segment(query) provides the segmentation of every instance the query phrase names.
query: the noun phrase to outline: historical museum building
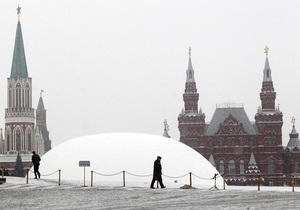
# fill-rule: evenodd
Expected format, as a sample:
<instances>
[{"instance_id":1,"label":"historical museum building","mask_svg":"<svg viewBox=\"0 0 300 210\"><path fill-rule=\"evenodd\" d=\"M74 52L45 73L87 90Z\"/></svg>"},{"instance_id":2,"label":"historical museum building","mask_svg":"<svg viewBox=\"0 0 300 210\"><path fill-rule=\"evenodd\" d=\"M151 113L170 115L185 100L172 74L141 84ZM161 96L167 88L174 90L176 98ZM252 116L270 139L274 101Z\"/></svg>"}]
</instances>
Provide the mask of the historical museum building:
<instances>
[{"instance_id":1,"label":"historical museum building","mask_svg":"<svg viewBox=\"0 0 300 210\"><path fill-rule=\"evenodd\" d=\"M11 171L14 164L16 155L19 153L25 161L30 163L24 165L31 165L31 155L32 151L36 151L41 156L51 149L51 141L49 138L49 132L46 125L46 110L44 106L42 95L42 91L39 99L38 106L36 110L32 107L32 79L28 74L20 20L20 7L18 7L18 19L12 63L10 76L7 80L7 107L5 110L5 124L4 139L1 128L0 143L0 161L1 165Z\"/></svg>"},{"instance_id":2,"label":"historical museum building","mask_svg":"<svg viewBox=\"0 0 300 210\"><path fill-rule=\"evenodd\" d=\"M276 93L274 89L268 57L268 47L265 48L266 57L261 90L260 95L261 104L258 108L255 117L255 122L250 121L242 105L231 105L217 106L210 123L206 123L205 119L205 115L198 106L199 95L197 91L193 68L191 58L191 53L189 52L188 68L186 72L186 77L185 90L183 95L184 107L178 117L180 136L180 141L186 144L196 150L206 158L214 165L221 175L225 175L227 184L238 185L257 185L258 175L262 184L267 185L284 185L291 176L298 176L300 160L300 142L298 138L298 134L293 125L293 129L290 135L290 141L285 149L282 144L282 135L283 115L279 108L275 106Z\"/></svg>"}]
</instances>

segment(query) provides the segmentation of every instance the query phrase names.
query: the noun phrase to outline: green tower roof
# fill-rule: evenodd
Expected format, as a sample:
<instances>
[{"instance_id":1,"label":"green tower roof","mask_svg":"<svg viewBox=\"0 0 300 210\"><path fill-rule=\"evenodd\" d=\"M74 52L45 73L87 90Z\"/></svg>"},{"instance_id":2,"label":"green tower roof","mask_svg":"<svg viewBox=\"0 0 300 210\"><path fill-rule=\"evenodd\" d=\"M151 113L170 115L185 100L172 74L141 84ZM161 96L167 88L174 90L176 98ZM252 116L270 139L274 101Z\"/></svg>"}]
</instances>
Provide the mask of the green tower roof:
<instances>
[{"instance_id":1,"label":"green tower roof","mask_svg":"<svg viewBox=\"0 0 300 210\"><path fill-rule=\"evenodd\" d=\"M24 46L23 42L21 26L20 21L18 21L16 33L14 50L13 57L11 72L10 78L27 78L28 76L26 60L25 55Z\"/></svg>"}]
</instances>

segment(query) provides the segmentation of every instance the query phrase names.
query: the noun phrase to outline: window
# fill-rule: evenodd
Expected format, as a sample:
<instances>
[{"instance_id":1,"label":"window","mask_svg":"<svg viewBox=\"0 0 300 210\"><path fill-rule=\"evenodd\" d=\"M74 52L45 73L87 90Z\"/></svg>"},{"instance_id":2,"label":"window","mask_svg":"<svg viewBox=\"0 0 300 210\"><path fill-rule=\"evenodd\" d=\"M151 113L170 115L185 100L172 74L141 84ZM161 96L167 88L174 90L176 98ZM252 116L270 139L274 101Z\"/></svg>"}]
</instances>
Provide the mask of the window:
<instances>
[{"instance_id":1,"label":"window","mask_svg":"<svg viewBox=\"0 0 300 210\"><path fill-rule=\"evenodd\" d=\"M224 161L222 160L220 160L219 165L219 172L220 174L224 174Z\"/></svg>"},{"instance_id":2,"label":"window","mask_svg":"<svg viewBox=\"0 0 300 210\"><path fill-rule=\"evenodd\" d=\"M296 161L294 168L294 173L298 173L298 163Z\"/></svg>"},{"instance_id":3,"label":"window","mask_svg":"<svg viewBox=\"0 0 300 210\"><path fill-rule=\"evenodd\" d=\"M243 138L238 139L240 140L240 146L244 146L244 143Z\"/></svg>"},{"instance_id":4,"label":"window","mask_svg":"<svg viewBox=\"0 0 300 210\"><path fill-rule=\"evenodd\" d=\"M244 160L240 160L240 174L244 174L245 172Z\"/></svg>"},{"instance_id":5,"label":"window","mask_svg":"<svg viewBox=\"0 0 300 210\"><path fill-rule=\"evenodd\" d=\"M269 173L274 173L275 169L274 171L275 167L275 163L274 159L268 159L267 163L268 167L268 173L271 174Z\"/></svg>"},{"instance_id":6,"label":"window","mask_svg":"<svg viewBox=\"0 0 300 210\"><path fill-rule=\"evenodd\" d=\"M235 161L234 160L230 160L229 163L229 174L235 174Z\"/></svg>"}]
</instances>

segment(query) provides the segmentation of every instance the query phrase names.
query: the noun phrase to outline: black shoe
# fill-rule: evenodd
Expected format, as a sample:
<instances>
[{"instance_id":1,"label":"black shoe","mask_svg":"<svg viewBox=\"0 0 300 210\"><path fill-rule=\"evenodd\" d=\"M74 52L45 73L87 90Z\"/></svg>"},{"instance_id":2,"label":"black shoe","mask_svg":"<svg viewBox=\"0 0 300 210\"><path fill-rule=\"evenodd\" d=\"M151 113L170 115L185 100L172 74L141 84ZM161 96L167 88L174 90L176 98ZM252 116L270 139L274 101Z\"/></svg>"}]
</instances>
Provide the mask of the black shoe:
<instances>
[{"instance_id":1,"label":"black shoe","mask_svg":"<svg viewBox=\"0 0 300 210\"><path fill-rule=\"evenodd\" d=\"M33 178L36 179L37 179L37 177Z\"/></svg>"},{"instance_id":2,"label":"black shoe","mask_svg":"<svg viewBox=\"0 0 300 210\"><path fill-rule=\"evenodd\" d=\"M165 186L161 187L162 189L167 187Z\"/></svg>"},{"instance_id":3,"label":"black shoe","mask_svg":"<svg viewBox=\"0 0 300 210\"><path fill-rule=\"evenodd\" d=\"M152 189L156 189L154 187L150 187Z\"/></svg>"}]
</instances>

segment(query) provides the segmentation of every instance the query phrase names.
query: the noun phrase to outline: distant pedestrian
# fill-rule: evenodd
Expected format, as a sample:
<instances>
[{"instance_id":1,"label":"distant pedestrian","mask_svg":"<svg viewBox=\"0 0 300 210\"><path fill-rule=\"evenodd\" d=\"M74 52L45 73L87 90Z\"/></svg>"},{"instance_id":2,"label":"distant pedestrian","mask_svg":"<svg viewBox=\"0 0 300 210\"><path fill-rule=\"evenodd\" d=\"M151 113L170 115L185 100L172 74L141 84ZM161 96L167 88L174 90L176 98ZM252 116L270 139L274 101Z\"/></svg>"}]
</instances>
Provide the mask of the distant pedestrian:
<instances>
[{"instance_id":1,"label":"distant pedestrian","mask_svg":"<svg viewBox=\"0 0 300 210\"><path fill-rule=\"evenodd\" d=\"M154 163L153 177L150 188L154 189L154 184L156 180L158 181L161 187L161 188L165 188L164 184L163 186L162 177L162 168L161 163L160 163L162 158L159 156L157 156L157 158Z\"/></svg>"},{"instance_id":2,"label":"distant pedestrian","mask_svg":"<svg viewBox=\"0 0 300 210\"><path fill-rule=\"evenodd\" d=\"M36 151L33 151L32 154L33 154L32 157L32 162L34 166L34 169L35 179L37 179L37 175L39 179L40 177L39 167L41 159L39 155L34 152Z\"/></svg>"}]
</instances>

